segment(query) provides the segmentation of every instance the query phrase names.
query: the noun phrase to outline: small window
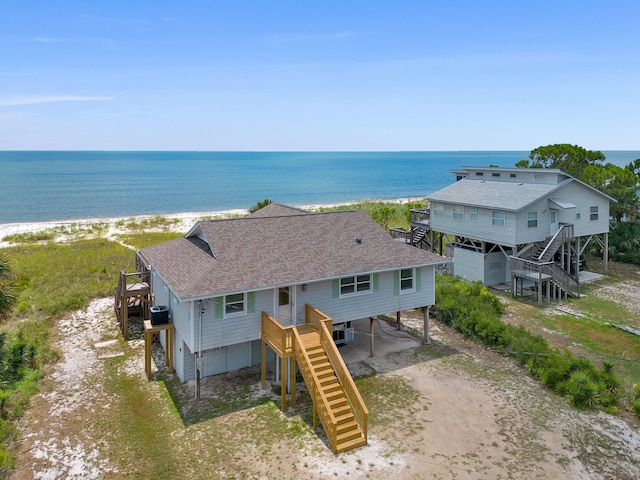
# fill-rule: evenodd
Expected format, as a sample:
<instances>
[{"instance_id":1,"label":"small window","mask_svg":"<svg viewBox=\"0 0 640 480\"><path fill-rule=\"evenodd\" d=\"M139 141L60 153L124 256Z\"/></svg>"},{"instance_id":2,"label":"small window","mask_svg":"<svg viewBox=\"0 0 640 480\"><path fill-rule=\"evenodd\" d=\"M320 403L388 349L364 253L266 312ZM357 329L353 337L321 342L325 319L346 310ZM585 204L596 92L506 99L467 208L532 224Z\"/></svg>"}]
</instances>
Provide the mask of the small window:
<instances>
[{"instance_id":1,"label":"small window","mask_svg":"<svg viewBox=\"0 0 640 480\"><path fill-rule=\"evenodd\" d=\"M499 211L495 210L493 211L492 212L492 225L494 226L501 227L505 227L505 212L503 211Z\"/></svg>"},{"instance_id":2,"label":"small window","mask_svg":"<svg viewBox=\"0 0 640 480\"><path fill-rule=\"evenodd\" d=\"M475 175L481 177L485 174L482 172L475 172Z\"/></svg>"},{"instance_id":3,"label":"small window","mask_svg":"<svg viewBox=\"0 0 640 480\"><path fill-rule=\"evenodd\" d=\"M464 207L461 205L454 205L453 208L453 218L456 220L464 220Z\"/></svg>"},{"instance_id":4,"label":"small window","mask_svg":"<svg viewBox=\"0 0 640 480\"><path fill-rule=\"evenodd\" d=\"M433 213L434 217L438 217L440 218L444 217L444 204L440 202L434 202L433 205Z\"/></svg>"},{"instance_id":5,"label":"small window","mask_svg":"<svg viewBox=\"0 0 640 480\"><path fill-rule=\"evenodd\" d=\"M500 177L500 173L494 172L492 173L492 177Z\"/></svg>"},{"instance_id":6,"label":"small window","mask_svg":"<svg viewBox=\"0 0 640 480\"><path fill-rule=\"evenodd\" d=\"M245 313L245 297L244 293L239 293L225 296L225 315L232 315L241 314Z\"/></svg>"},{"instance_id":7,"label":"small window","mask_svg":"<svg viewBox=\"0 0 640 480\"><path fill-rule=\"evenodd\" d=\"M478 216L477 209L477 207L471 207L470 210L470 218L473 220L477 220Z\"/></svg>"},{"instance_id":8,"label":"small window","mask_svg":"<svg viewBox=\"0 0 640 480\"><path fill-rule=\"evenodd\" d=\"M400 271L400 288L401 292L408 292L414 290L414 269L404 269Z\"/></svg>"},{"instance_id":9,"label":"small window","mask_svg":"<svg viewBox=\"0 0 640 480\"><path fill-rule=\"evenodd\" d=\"M578 207L576 207L575 219L578 220L580 219L580 214L581 216L580 209L579 207Z\"/></svg>"},{"instance_id":10,"label":"small window","mask_svg":"<svg viewBox=\"0 0 640 480\"><path fill-rule=\"evenodd\" d=\"M599 216L598 206L593 206L591 207L590 208L590 219L591 221L598 220Z\"/></svg>"},{"instance_id":11,"label":"small window","mask_svg":"<svg viewBox=\"0 0 640 480\"><path fill-rule=\"evenodd\" d=\"M346 296L370 292L371 290L371 275L362 275L347 277L340 279L340 296Z\"/></svg>"},{"instance_id":12,"label":"small window","mask_svg":"<svg viewBox=\"0 0 640 480\"><path fill-rule=\"evenodd\" d=\"M536 228L538 225L538 219L537 212L528 212L527 215L527 224L529 228Z\"/></svg>"},{"instance_id":13,"label":"small window","mask_svg":"<svg viewBox=\"0 0 640 480\"><path fill-rule=\"evenodd\" d=\"M515 173L510 173L510 178L516 178L517 176L517 174Z\"/></svg>"}]
</instances>

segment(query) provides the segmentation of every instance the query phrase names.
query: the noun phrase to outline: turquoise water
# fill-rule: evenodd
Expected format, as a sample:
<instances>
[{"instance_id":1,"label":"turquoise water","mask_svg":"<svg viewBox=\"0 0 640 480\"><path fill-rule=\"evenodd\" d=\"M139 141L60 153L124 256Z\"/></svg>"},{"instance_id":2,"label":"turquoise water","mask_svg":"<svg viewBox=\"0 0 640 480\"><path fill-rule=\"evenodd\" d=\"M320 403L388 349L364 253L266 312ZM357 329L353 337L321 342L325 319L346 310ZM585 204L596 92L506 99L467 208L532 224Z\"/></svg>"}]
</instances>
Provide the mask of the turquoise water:
<instances>
[{"instance_id":1,"label":"turquoise water","mask_svg":"<svg viewBox=\"0 0 640 480\"><path fill-rule=\"evenodd\" d=\"M303 205L340 202L364 199L392 199L425 196L453 182L455 178L449 171L467 165L497 165L509 168L529 154L525 151L427 152L67 152L35 152L0 152L0 223L10 223L204 211L216 211L248 207L265 198L290 205ZM640 152L604 152L609 162L624 165L640 157Z\"/></svg>"}]
</instances>

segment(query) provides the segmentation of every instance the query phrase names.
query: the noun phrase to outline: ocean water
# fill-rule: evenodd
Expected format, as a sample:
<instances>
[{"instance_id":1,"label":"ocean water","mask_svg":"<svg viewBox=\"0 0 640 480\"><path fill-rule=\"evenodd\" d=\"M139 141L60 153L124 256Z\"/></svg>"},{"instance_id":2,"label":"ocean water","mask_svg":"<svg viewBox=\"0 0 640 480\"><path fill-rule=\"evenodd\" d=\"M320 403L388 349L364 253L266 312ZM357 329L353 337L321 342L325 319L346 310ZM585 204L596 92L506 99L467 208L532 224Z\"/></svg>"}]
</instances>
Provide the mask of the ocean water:
<instances>
[{"instance_id":1,"label":"ocean water","mask_svg":"<svg viewBox=\"0 0 640 480\"><path fill-rule=\"evenodd\" d=\"M463 166L496 165L509 168L528 156L528 151L424 152L148 152L56 151L6 152L0 152L0 224L74 219L188 212L220 211L239 208L244 209L265 198L289 205L325 204L366 199L394 199L425 196L453 182L456 178L449 171ZM608 161L623 166L640 157L640 151L604 152Z\"/></svg>"}]
</instances>

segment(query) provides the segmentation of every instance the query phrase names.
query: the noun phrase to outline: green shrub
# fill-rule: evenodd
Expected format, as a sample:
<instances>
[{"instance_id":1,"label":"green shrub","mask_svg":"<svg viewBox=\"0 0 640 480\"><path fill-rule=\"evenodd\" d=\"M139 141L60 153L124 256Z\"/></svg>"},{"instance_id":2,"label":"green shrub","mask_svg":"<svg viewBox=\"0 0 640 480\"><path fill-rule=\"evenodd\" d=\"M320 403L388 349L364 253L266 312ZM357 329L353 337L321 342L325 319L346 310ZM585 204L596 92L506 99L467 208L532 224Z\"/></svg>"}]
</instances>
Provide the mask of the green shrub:
<instances>
[{"instance_id":1,"label":"green shrub","mask_svg":"<svg viewBox=\"0 0 640 480\"><path fill-rule=\"evenodd\" d=\"M599 389L597 384L586 371L576 371L571 374L564 388L565 396L572 406L582 409L587 407L592 408L600 404Z\"/></svg>"},{"instance_id":2,"label":"green shrub","mask_svg":"<svg viewBox=\"0 0 640 480\"><path fill-rule=\"evenodd\" d=\"M640 398L639 398L635 400L633 404L633 410L635 415L639 418L640 418Z\"/></svg>"},{"instance_id":3,"label":"green shrub","mask_svg":"<svg viewBox=\"0 0 640 480\"><path fill-rule=\"evenodd\" d=\"M531 376L540 380L542 384L568 399L571 404L578 408L591 408L600 406L610 411L614 410L622 393L621 382L613 372L614 363L605 361L602 369L598 369L590 359L575 357L569 352L562 353L550 347L544 338L533 334L521 326L517 327L504 323L500 317L503 307L496 296L478 282L470 283L452 276L438 275L436 285L436 303L435 314L439 320L450 326L465 336L492 348L508 352L513 355L516 360Z\"/></svg>"}]
</instances>

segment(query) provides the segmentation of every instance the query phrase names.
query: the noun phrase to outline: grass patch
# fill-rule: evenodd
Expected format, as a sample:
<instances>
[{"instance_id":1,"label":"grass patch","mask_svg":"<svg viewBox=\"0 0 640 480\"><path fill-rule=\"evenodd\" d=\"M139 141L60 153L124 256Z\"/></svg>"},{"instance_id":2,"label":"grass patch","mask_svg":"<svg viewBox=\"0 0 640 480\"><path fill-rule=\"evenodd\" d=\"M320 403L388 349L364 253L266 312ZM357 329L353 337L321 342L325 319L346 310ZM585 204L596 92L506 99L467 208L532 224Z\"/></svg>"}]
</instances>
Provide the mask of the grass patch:
<instances>
[{"instance_id":1,"label":"grass patch","mask_svg":"<svg viewBox=\"0 0 640 480\"><path fill-rule=\"evenodd\" d=\"M137 250L168 241L183 237L184 233L172 232L147 232L145 233L133 233L118 235L117 238L125 244L133 246Z\"/></svg>"}]
</instances>

